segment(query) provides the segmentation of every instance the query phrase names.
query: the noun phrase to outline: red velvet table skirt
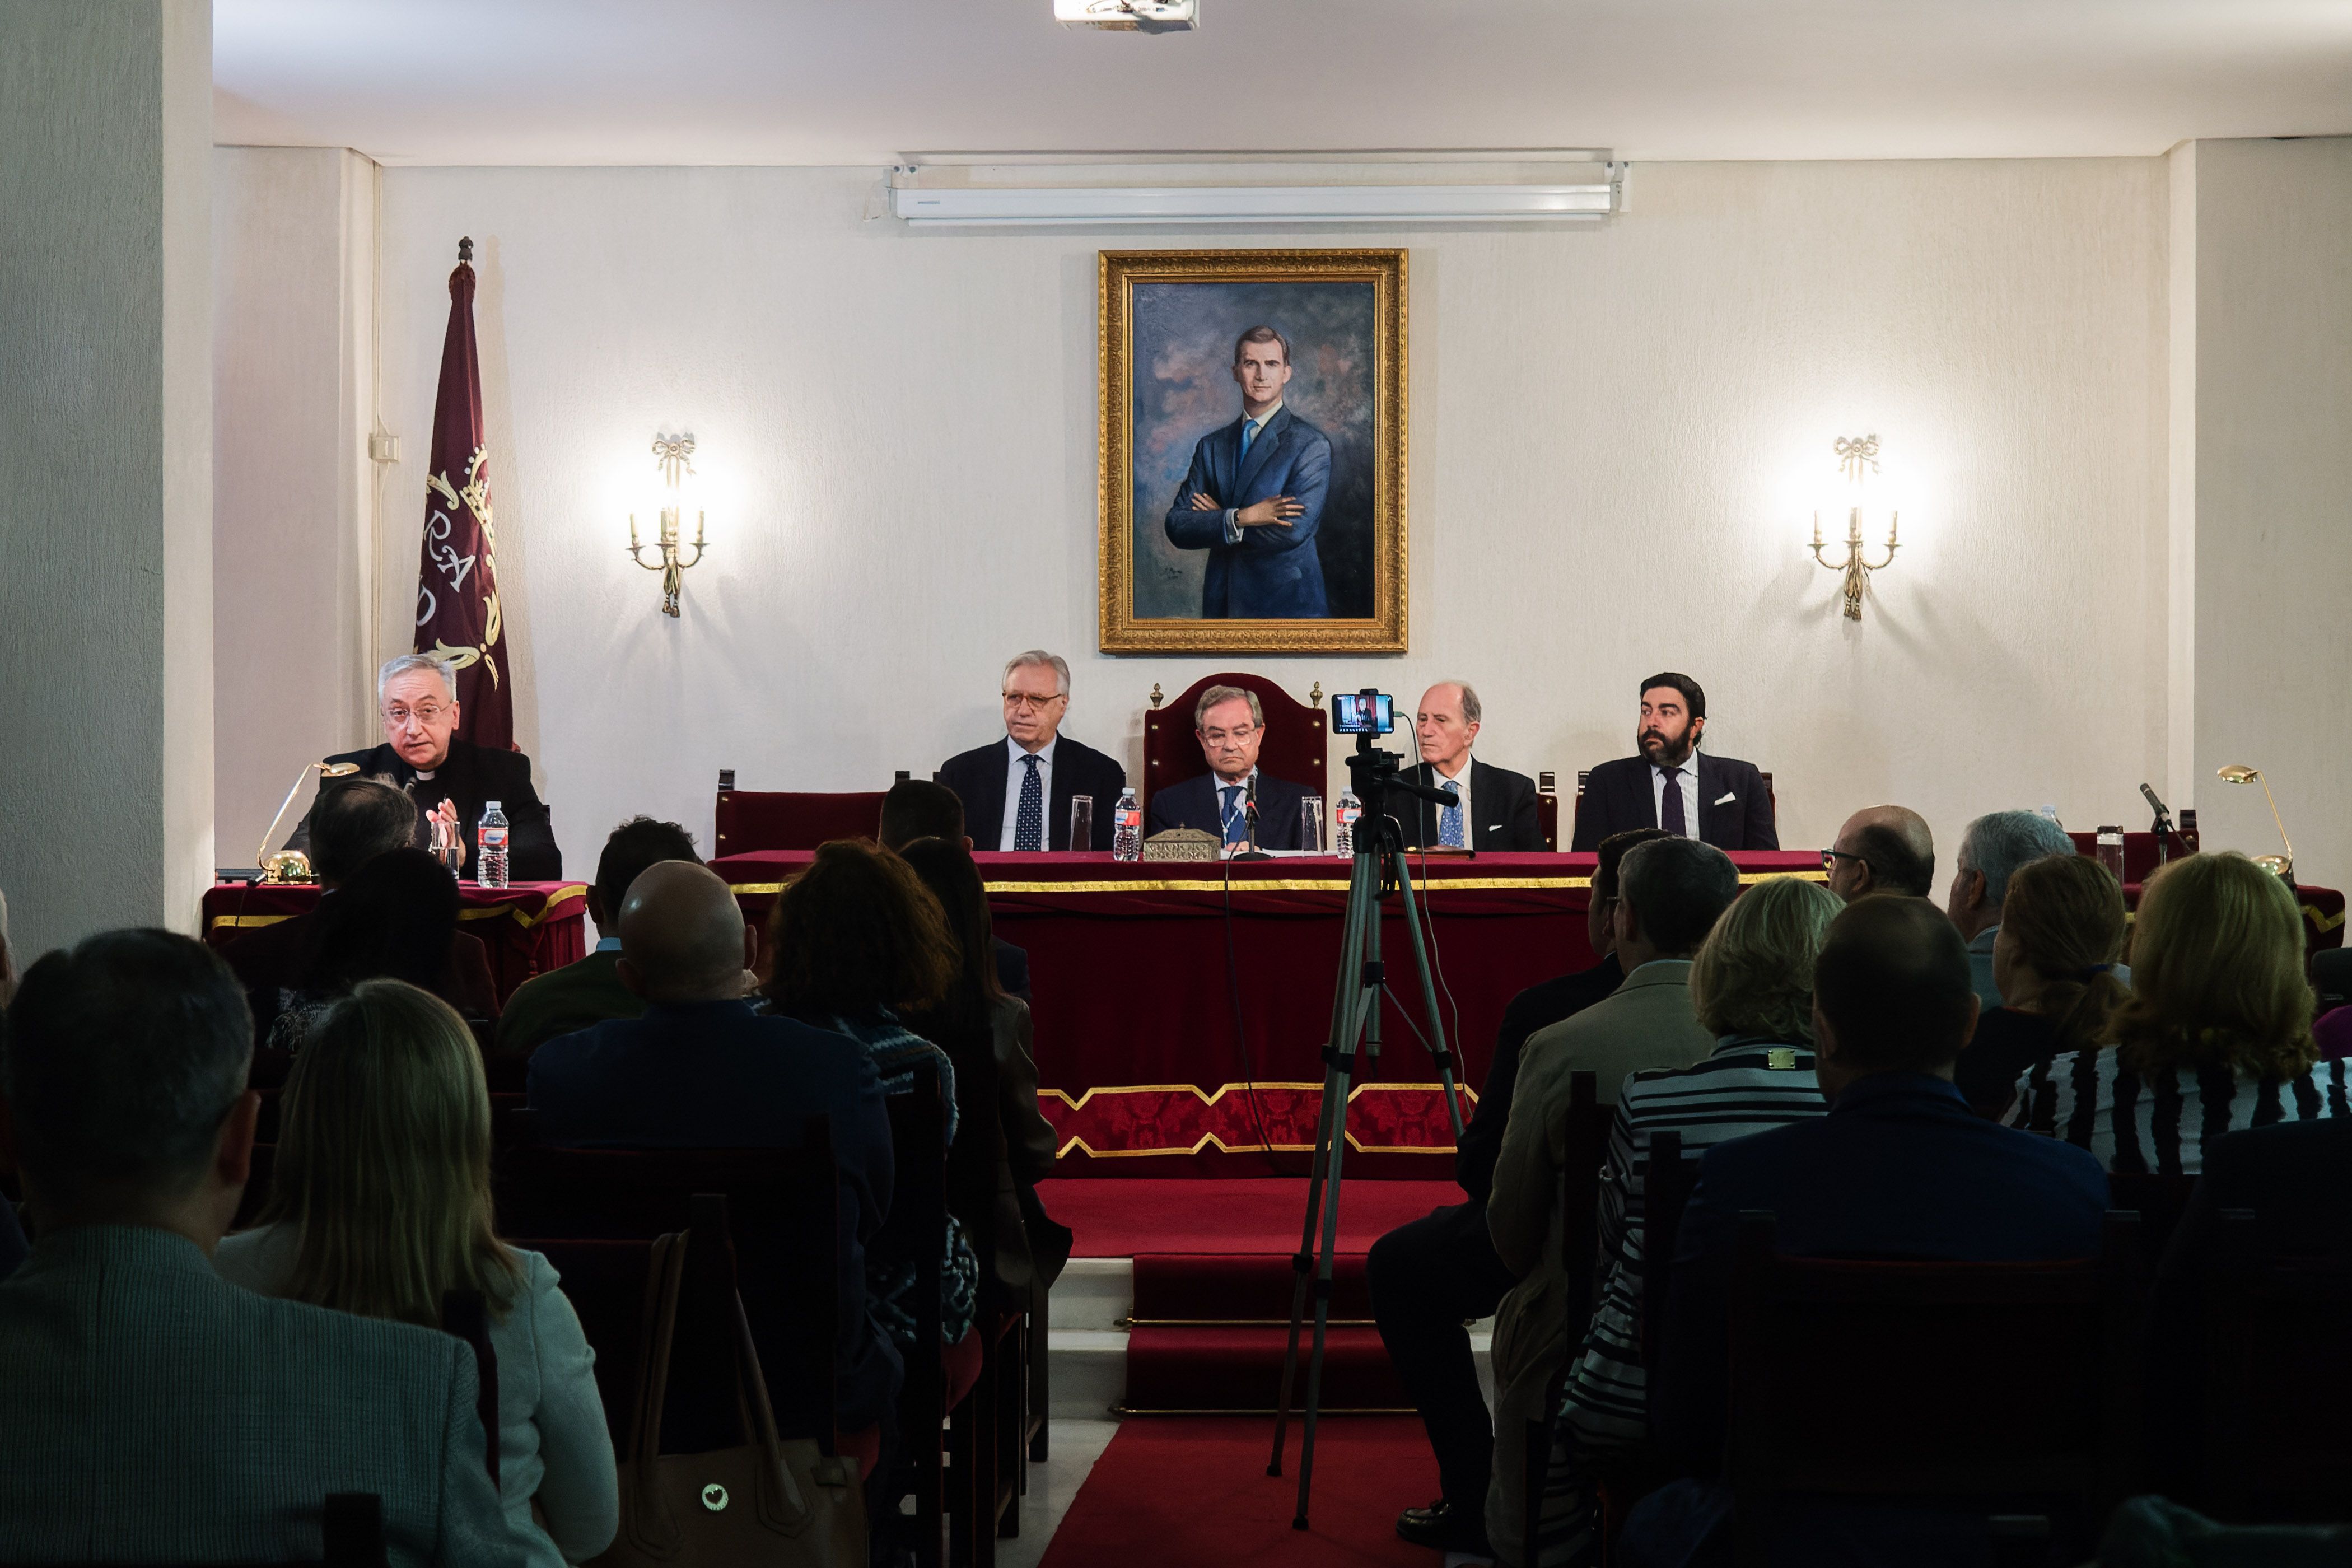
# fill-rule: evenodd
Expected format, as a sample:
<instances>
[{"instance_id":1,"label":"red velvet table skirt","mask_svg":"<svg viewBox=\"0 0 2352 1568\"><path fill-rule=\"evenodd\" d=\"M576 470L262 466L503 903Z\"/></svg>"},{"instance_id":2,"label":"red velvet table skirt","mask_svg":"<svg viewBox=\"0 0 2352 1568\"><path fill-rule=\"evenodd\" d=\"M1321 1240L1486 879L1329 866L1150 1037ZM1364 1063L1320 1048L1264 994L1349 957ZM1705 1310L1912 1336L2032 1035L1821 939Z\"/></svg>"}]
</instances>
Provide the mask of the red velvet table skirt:
<instances>
[{"instance_id":1,"label":"red velvet table skirt","mask_svg":"<svg viewBox=\"0 0 2352 1568\"><path fill-rule=\"evenodd\" d=\"M1231 865L1213 862L1114 863L1107 854L981 854L998 935L1029 952L1043 1109L1061 1134L1065 1167L1075 1174L1263 1173L1305 1170L1318 1115L1349 866L1334 857ZM1525 986L1595 962L1585 931L1594 856L1546 854L1415 858L1445 1036L1460 1055L1465 1119L1483 1079L1504 1007ZM1391 1003L1383 1009L1381 1058L1360 1073L1349 1110L1350 1171L1441 1179L1451 1173L1452 1135L1435 1069L1414 1029L1428 1030L1399 904L1383 906ZM772 851L723 858L711 864L736 888L748 914L762 919L782 880L808 861L807 852ZM1822 875L1817 853L1736 855L1745 878Z\"/></svg>"},{"instance_id":2,"label":"red velvet table skirt","mask_svg":"<svg viewBox=\"0 0 2352 1568\"><path fill-rule=\"evenodd\" d=\"M581 959L585 953L585 885L574 882L515 883L504 889L491 889L461 882L461 928L483 941L500 1005L529 978ZM224 948L244 930L269 924L311 910L321 892L316 886L231 883L217 883L204 895L203 927L205 942L215 948Z\"/></svg>"}]
</instances>

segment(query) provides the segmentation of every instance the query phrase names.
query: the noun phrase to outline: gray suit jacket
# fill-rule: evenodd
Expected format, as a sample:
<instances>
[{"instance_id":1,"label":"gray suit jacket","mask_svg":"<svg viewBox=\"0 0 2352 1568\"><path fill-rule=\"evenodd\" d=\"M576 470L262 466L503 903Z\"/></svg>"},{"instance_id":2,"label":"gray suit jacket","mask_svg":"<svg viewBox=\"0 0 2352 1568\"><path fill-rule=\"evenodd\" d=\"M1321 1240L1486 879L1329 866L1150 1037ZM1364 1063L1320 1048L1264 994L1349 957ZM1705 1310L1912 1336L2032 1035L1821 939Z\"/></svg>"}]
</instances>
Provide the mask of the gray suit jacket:
<instances>
[{"instance_id":1,"label":"gray suit jacket","mask_svg":"<svg viewBox=\"0 0 2352 1568\"><path fill-rule=\"evenodd\" d=\"M341 1490L381 1495L392 1564L508 1565L520 1561L488 1475L473 1356L459 1340L433 1331L257 1296L220 1279L198 1247L170 1231L140 1226L72 1226L43 1237L27 1263L0 1287L0 1562L250 1562L320 1556L322 1499Z\"/></svg>"}]
</instances>

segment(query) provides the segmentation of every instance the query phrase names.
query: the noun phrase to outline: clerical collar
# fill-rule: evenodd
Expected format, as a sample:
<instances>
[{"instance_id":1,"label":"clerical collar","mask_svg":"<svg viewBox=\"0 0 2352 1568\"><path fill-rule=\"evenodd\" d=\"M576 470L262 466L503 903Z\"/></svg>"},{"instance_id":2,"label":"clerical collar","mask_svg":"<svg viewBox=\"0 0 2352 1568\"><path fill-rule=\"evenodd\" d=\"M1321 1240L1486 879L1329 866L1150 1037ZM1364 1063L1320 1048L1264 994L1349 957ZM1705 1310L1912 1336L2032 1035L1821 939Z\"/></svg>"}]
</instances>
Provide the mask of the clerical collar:
<instances>
[{"instance_id":1,"label":"clerical collar","mask_svg":"<svg viewBox=\"0 0 2352 1568\"><path fill-rule=\"evenodd\" d=\"M414 775L416 780L420 782L434 780L436 770L418 770Z\"/></svg>"}]
</instances>

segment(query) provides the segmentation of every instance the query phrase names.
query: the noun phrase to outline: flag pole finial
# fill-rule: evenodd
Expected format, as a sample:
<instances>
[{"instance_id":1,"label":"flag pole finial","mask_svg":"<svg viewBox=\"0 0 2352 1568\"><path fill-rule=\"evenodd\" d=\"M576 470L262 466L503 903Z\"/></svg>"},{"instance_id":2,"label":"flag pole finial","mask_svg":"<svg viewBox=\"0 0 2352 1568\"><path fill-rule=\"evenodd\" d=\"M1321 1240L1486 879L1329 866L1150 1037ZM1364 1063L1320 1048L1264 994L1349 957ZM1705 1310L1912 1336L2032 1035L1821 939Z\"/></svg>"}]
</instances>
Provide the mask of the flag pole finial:
<instances>
[{"instance_id":1,"label":"flag pole finial","mask_svg":"<svg viewBox=\"0 0 2352 1568\"><path fill-rule=\"evenodd\" d=\"M474 243L469 237L463 237L458 243L458 258L461 263L467 263L471 261Z\"/></svg>"}]
</instances>

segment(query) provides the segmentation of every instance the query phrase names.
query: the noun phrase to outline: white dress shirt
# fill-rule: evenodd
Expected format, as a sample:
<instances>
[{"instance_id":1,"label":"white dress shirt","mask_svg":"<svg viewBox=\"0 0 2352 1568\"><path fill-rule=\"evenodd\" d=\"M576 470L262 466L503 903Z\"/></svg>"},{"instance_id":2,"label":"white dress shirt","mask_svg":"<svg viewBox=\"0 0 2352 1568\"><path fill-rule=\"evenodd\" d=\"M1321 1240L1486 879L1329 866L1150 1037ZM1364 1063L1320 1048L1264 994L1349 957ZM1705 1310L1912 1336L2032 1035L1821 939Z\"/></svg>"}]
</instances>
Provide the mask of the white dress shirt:
<instances>
[{"instance_id":1,"label":"white dress shirt","mask_svg":"<svg viewBox=\"0 0 2352 1568\"><path fill-rule=\"evenodd\" d=\"M1008 734L1006 738L1008 775L998 849L1011 852L1015 847L1020 796L1027 770L1022 759L1031 754ZM1041 846L1050 848L1053 835L1051 819L1053 791L1051 779L1054 752L1058 742L1058 734L1034 754L1040 759L1037 773L1043 795Z\"/></svg>"},{"instance_id":2,"label":"white dress shirt","mask_svg":"<svg viewBox=\"0 0 2352 1568\"><path fill-rule=\"evenodd\" d=\"M1443 791L1450 781L1458 790L1463 829L1462 841L1465 847L1476 847L1472 823L1473 759L1466 752L1462 760L1460 773L1450 779L1434 763L1431 764L1433 787ZM1437 815L1433 828L1442 835L1444 808L1432 804L1432 811Z\"/></svg>"},{"instance_id":3,"label":"white dress shirt","mask_svg":"<svg viewBox=\"0 0 2352 1568\"><path fill-rule=\"evenodd\" d=\"M1249 437L1250 449L1255 450L1256 442L1264 438L1266 427L1283 408L1282 401L1278 400L1261 414L1254 416L1245 415L1244 435L1247 421L1255 420L1258 427L1255 435ZM1244 530L1237 521L1238 508L1229 507L1223 510L1223 531L1227 544L1241 543ZM1247 455L1244 451L1236 468L1236 483L1239 477L1241 464L1246 462Z\"/></svg>"},{"instance_id":4,"label":"white dress shirt","mask_svg":"<svg viewBox=\"0 0 2352 1568\"><path fill-rule=\"evenodd\" d=\"M1699 837L1699 787L1697 782L1697 752L1695 747L1679 767L1672 771L1682 795L1686 837ZM1667 770L1650 763L1656 823L1663 826L1664 794L1667 784Z\"/></svg>"}]
</instances>

